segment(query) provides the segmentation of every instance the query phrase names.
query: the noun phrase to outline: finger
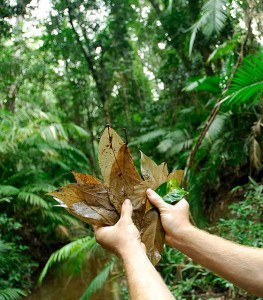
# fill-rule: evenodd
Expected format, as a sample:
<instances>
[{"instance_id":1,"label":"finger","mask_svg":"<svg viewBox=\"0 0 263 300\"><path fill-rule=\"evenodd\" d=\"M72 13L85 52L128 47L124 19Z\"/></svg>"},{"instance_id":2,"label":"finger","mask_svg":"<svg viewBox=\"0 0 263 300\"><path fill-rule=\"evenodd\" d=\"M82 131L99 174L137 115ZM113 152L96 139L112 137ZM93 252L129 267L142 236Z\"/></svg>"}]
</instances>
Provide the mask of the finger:
<instances>
[{"instance_id":1,"label":"finger","mask_svg":"<svg viewBox=\"0 0 263 300\"><path fill-rule=\"evenodd\" d=\"M166 203L165 202L156 192L151 189L147 189L147 194L148 198L153 205L157 207L160 211L166 208L168 204Z\"/></svg>"},{"instance_id":2,"label":"finger","mask_svg":"<svg viewBox=\"0 0 263 300\"><path fill-rule=\"evenodd\" d=\"M189 209L189 203L185 200L187 199L182 198L184 199L182 199L177 203L174 205L177 209L180 209L188 211Z\"/></svg>"},{"instance_id":3,"label":"finger","mask_svg":"<svg viewBox=\"0 0 263 300\"><path fill-rule=\"evenodd\" d=\"M121 218L124 219L131 219L132 214L133 210L133 208L130 200L128 199L127 199L123 202L121 212Z\"/></svg>"}]
</instances>

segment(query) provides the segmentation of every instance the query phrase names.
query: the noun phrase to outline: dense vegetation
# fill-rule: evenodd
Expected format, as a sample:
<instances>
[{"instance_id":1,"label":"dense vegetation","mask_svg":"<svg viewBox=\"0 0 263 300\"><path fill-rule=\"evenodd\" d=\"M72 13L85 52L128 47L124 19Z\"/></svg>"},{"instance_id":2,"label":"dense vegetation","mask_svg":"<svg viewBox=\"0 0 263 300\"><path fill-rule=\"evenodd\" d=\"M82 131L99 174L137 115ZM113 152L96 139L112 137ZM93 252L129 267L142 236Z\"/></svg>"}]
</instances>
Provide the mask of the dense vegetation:
<instances>
[{"instance_id":1,"label":"dense vegetation","mask_svg":"<svg viewBox=\"0 0 263 300\"><path fill-rule=\"evenodd\" d=\"M98 139L107 122L120 133L125 126L135 162L139 160L139 148L157 162L166 161L170 169L186 169L185 185L190 193L188 198L196 224L218 234L244 244L262 247L263 225L262 167L263 79L262 23L263 5L261 0L236 1L224 0L102 0L98 1L78 0L51 0L48 14L43 18L31 0L4 1L0 6L0 299L18 299L35 287L38 275L53 252L49 265L70 257L68 267L73 263L78 271L92 249L103 262L101 272L91 284L85 294L84 300L113 273L123 299L127 298L127 288L112 269L121 269L115 259L107 260L95 243L90 229L54 205L54 201L45 194L72 180L70 169L100 176L97 161ZM224 295L232 299L240 297L254 298L194 263L176 251L167 247L158 269L178 299L196 299ZM70 242L59 252L54 252Z\"/></svg>"}]
</instances>

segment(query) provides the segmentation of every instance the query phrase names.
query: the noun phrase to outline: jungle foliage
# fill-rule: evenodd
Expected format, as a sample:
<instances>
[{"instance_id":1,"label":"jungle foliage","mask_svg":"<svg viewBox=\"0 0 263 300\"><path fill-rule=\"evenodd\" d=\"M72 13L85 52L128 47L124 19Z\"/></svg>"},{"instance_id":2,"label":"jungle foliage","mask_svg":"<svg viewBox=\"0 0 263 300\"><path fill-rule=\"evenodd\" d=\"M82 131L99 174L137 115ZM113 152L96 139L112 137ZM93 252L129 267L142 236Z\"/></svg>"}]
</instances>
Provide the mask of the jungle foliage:
<instances>
[{"instance_id":1,"label":"jungle foliage","mask_svg":"<svg viewBox=\"0 0 263 300\"><path fill-rule=\"evenodd\" d=\"M262 247L262 192L263 54L262 49L263 5L261 0L240 1L220 0L98 0L51 0L47 14L43 17L33 0L10 1L5 0L0 5L0 299L19 299L36 286L37 277L48 260L43 276L53 263L74 258L79 270L87 258L86 253L96 248L90 228L59 208L47 193L72 181L71 169L101 178L97 160L98 140L107 123L120 132L125 126L135 166L139 169L139 149L159 163L165 161L172 169L186 169L184 184L189 192L188 199L196 224L220 235L244 244ZM239 296L253 298L185 258L182 254L166 247L158 269L178 299L204 299L206 290L212 295L227 295L232 299ZM83 299L88 299L118 268L120 276L113 275L125 300L127 289L120 279L122 271L115 260L109 259L84 293Z\"/></svg>"}]
</instances>

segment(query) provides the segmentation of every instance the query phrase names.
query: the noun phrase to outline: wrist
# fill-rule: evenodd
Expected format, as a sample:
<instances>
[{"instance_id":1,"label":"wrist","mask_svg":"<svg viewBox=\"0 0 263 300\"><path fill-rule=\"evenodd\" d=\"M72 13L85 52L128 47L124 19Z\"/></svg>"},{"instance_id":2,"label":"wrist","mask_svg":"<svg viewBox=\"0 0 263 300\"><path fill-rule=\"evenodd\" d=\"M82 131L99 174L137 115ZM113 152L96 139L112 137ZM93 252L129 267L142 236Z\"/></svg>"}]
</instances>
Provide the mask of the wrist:
<instances>
[{"instance_id":1,"label":"wrist","mask_svg":"<svg viewBox=\"0 0 263 300\"><path fill-rule=\"evenodd\" d=\"M182 247L186 244L190 242L197 229L197 228L190 223L185 224L185 225L175 229L171 234L166 236L166 242L171 246L178 249Z\"/></svg>"},{"instance_id":2,"label":"wrist","mask_svg":"<svg viewBox=\"0 0 263 300\"><path fill-rule=\"evenodd\" d=\"M140 256L146 256L146 252L145 247L143 243L138 243L130 245L125 245L125 247L119 251L119 256L122 260L123 261L131 261L135 259L135 260Z\"/></svg>"}]
</instances>

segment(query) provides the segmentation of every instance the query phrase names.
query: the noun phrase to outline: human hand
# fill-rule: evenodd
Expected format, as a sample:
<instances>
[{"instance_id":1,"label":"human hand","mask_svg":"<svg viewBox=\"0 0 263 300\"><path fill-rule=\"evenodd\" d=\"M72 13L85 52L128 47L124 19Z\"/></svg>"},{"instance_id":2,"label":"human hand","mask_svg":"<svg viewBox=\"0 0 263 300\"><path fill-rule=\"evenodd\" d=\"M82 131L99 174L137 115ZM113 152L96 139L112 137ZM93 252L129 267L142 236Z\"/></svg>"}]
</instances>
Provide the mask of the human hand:
<instances>
[{"instance_id":1,"label":"human hand","mask_svg":"<svg viewBox=\"0 0 263 300\"><path fill-rule=\"evenodd\" d=\"M176 248L181 239L183 238L185 230L186 230L192 227L189 218L189 205L187 201L183 199L176 204L174 206L166 203L157 193L150 189L147 189L147 194L148 198L153 205L159 209L161 218L162 225L166 234L165 239L166 243L171 246Z\"/></svg>"},{"instance_id":2,"label":"human hand","mask_svg":"<svg viewBox=\"0 0 263 300\"><path fill-rule=\"evenodd\" d=\"M145 246L141 241L140 234L137 228L134 224L131 217L132 216L133 208L130 200L126 199L122 205L121 216L118 222L113 226L99 227L101 226L94 226L94 230L96 239L98 243L100 243L102 247L112 252L124 260L128 256L138 253L138 251L143 251L145 254Z\"/></svg>"}]
</instances>

